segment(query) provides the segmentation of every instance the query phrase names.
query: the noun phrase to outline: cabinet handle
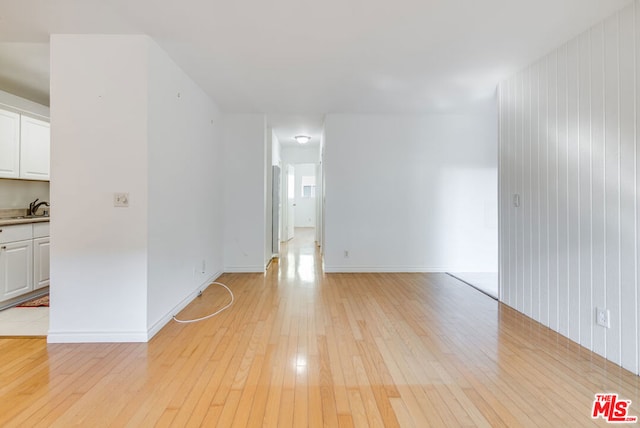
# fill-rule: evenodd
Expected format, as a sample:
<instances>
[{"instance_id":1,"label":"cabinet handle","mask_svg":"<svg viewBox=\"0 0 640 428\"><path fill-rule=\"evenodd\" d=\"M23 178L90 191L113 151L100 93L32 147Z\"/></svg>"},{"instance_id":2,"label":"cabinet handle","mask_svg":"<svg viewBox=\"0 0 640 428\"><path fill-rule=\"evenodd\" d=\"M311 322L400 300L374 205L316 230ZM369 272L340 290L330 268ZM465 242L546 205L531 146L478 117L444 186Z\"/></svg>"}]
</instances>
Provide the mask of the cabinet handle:
<instances>
[{"instance_id":1,"label":"cabinet handle","mask_svg":"<svg viewBox=\"0 0 640 428\"><path fill-rule=\"evenodd\" d=\"M6 246L2 246L1 248L0 246L0 249L5 250L6 248Z\"/></svg>"}]
</instances>

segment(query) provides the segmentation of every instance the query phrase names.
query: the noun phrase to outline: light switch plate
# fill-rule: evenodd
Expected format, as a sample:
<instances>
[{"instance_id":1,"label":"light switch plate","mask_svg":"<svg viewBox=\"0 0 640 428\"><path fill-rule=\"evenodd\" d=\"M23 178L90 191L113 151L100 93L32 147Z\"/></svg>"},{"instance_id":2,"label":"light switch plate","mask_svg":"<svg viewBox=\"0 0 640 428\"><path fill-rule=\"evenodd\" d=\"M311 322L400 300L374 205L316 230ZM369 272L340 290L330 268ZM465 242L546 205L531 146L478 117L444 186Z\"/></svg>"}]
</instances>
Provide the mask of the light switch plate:
<instances>
[{"instance_id":1,"label":"light switch plate","mask_svg":"<svg viewBox=\"0 0 640 428\"><path fill-rule=\"evenodd\" d=\"M127 193L114 193L114 207L128 207L129 205L129 194Z\"/></svg>"},{"instance_id":2,"label":"light switch plate","mask_svg":"<svg viewBox=\"0 0 640 428\"><path fill-rule=\"evenodd\" d=\"M513 197L513 206L517 208L520 207L520 195L518 194L514 194Z\"/></svg>"}]
</instances>

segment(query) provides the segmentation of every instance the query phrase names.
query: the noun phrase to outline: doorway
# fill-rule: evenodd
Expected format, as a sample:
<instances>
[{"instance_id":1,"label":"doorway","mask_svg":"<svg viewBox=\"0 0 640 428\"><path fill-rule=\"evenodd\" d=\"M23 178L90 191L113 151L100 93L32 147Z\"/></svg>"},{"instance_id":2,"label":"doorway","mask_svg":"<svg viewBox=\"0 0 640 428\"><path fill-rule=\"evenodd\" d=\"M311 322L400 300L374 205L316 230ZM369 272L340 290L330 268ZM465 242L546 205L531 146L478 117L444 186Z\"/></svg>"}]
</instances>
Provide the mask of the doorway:
<instances>
[{"instance_id":1,"label":"doorway","mask_svg":"<svg viewBox=\"0 0 640 428\"><path fill-rule=\"evenodd\" d=\"M282 205L286 207L286 212L283 218L283 242L289 241L295 237L296 229L304 229L311 230L315 237L315 232L317 216L317 171L318 165L314 163L298 163L285 165L286 177L283 181L284 188L282 192L283 198Z\"/></svg>"}]
</instances>

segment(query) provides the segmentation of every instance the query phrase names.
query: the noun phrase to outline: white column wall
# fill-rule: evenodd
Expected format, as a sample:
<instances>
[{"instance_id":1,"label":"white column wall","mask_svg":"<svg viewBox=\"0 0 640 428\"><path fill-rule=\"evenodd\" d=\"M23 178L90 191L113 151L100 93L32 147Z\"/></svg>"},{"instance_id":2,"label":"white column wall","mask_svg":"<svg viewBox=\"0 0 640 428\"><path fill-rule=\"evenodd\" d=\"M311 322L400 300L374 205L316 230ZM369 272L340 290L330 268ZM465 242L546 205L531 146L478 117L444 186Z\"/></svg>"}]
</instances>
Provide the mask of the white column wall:
<instances>
[{"instance_id":1,"label":"white column wall","mask_svg":"<svg viewBox=\"0 0 640 428\"><path fill-rule=\"evenodd\" d=\"M51 320L48 341L53 342L108 342L147 341L223 269L223 183L221 117L215 103L184 74L168 56L148 36L94 35L54 35L51 39L51 125L52 134L51 213ZM129 208L114 208L113 192L129 192Z\"/></svg>"},{"instance_id":2,"label":"white column wall","mask_svg":"<svg viewBox=\"0 0 640 428\"><path fill-rule=\"evenodd\" d=\"M49 341L145 341L147 336L147 204L148 192L147 129L148 41L146 36L52 35L51 44L51 301ZM129 192L129 208L114 208L113 192Z\"/></svg>"},{"instance_id":3,"label":"white column wall","mask_svg":"<svg viewBox=\"0 0 640 428\"><path fill-rule=\"evenodd\" d=\"M148 309L149 337L153 336L176 313L223 271L223 161L222 120L217 105L150 39L149 64L148 162L149 172L148 249Z\"/></svg>"}]
</instances>

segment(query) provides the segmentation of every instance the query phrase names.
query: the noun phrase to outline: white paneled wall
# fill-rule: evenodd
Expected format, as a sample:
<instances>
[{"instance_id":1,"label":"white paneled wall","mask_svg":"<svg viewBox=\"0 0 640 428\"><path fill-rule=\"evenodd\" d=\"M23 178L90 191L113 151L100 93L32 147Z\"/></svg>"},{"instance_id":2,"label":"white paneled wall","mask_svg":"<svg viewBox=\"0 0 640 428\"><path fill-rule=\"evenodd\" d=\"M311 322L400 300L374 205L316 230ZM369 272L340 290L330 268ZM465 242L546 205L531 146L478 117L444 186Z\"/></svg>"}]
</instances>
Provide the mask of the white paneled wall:
<instances>
[{"instance_id":1,"label":"white paneled wall","mask_svg":"<svg viewBox=\"0 0 640 428\"><path fill-rule=\"evenodd\" d=\"M638 101L640 94L638 89L640 45L640 1L636 2L567 43L499 86L500 148L500 300L610 360L638 374L639 329L638 324L638 215L640 171L637 133L640 120ZM596 307L608 308L611 315L609 329L595 323ZM515 207L514 195L519 195L520 205Z\"/></svg>"}]
</instances>

